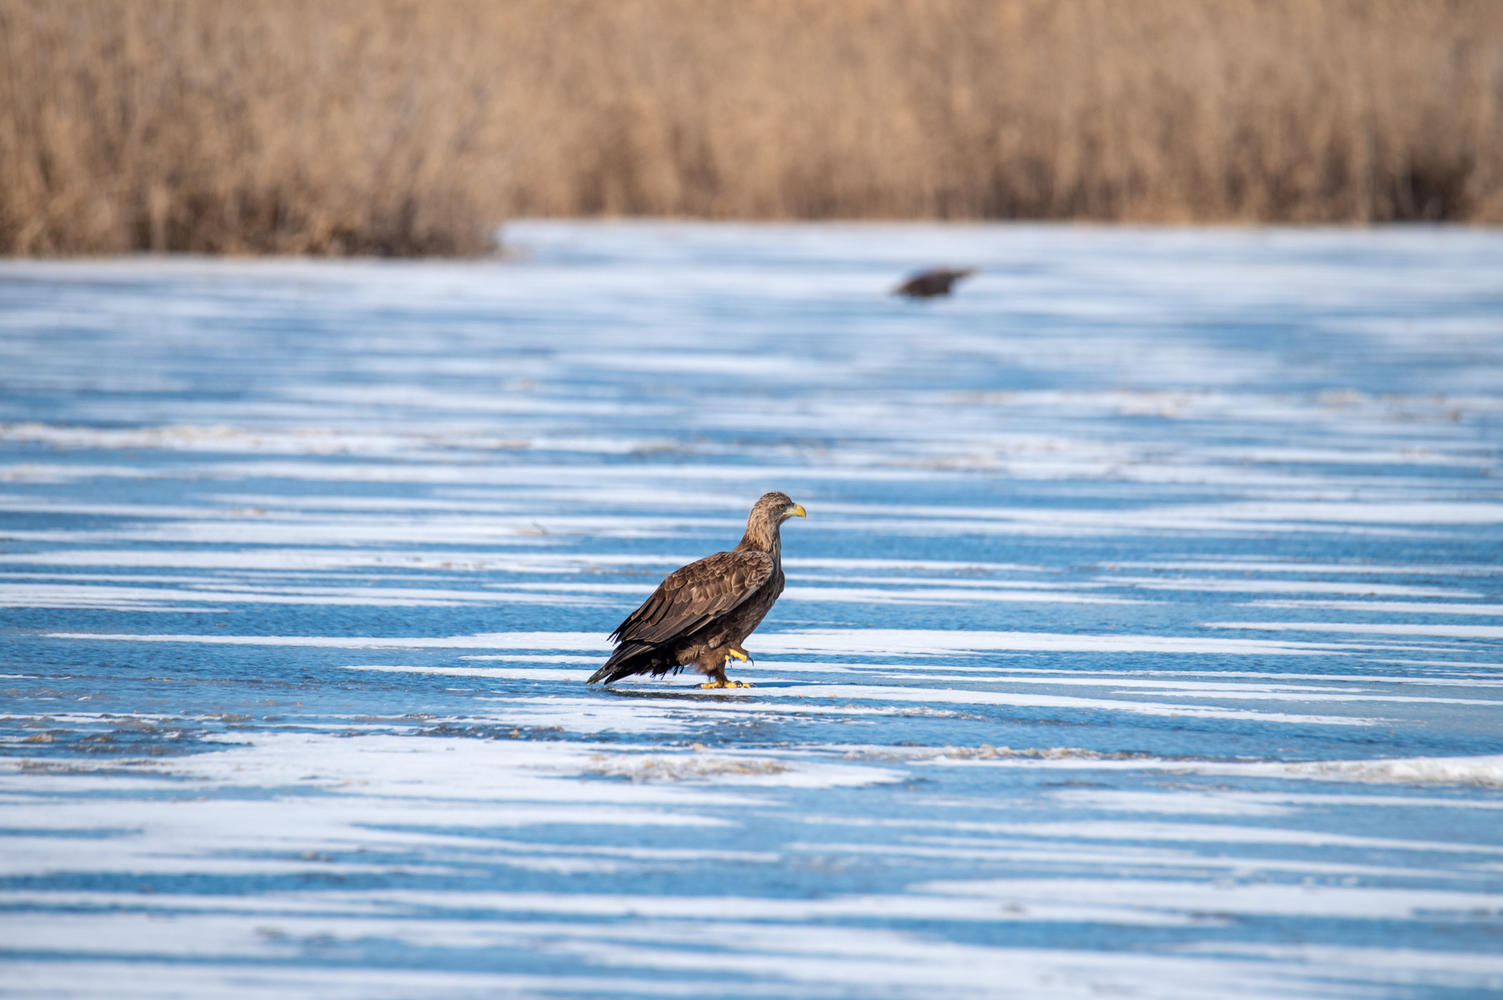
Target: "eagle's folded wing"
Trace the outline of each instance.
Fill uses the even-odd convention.
[[[667,577],[647,600],[621,623],[611,635],[617,643],[640,643],[656,646],[693,631],[736,608],[768,581],[774,571],[774,561],[768,553],[749,550],[733,550],[714,554],[678,569]]]

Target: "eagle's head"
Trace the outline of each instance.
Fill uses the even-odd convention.
[[[808,517],[804,507],[794,502],[785,493],[774,491],[763,495],[754,506],[751,517],[773,525],[778,525],[792,517]]]
[[[792,517],[807,517],[805,510],[801,505],[794,502],[784,493],[775,491],[763,495],[752,508],[748,518],[746,532],[741,545],[766,551],[780,551],[779,528],[783,522]]]

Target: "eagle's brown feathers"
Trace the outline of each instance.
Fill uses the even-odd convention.
[[[651,596],[612,633],[612,640],[652,643],[661,643],[674,636],[695,630],[736,607],[770,579],[775,568],[772,558],[762,551],[729,551],[716,553],[676,570],[665,579]]]
[[[609,683],[632,674],[649,673],[655,676],[692,666],[724,685],[724,663],[727,655],[746,655],[739,645],[757,627],[784,588],[779,525],[790,516],[805,516],[804,509],[782,493],[765,494],[750,511],[745,535],[733,550],[716,553],[672,572],[640,607],[627,616],[610,636],[618,645],[605,664],[591,676],[588,683]]]

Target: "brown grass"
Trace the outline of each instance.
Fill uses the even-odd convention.
[[[0,253],[41,254],[163,249],[218,252],[465,253],[484,249],[495,224],[513,215],[667,214],[727,218],[1065,218],[1154,221],[1366,222],[1411,219],[1503,223],[1503,3],[1490,0],[288,0],[0,0]]]

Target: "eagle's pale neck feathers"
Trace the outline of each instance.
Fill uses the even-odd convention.
[[[777,560],[780,556],[780,523],[776,515],[758,508],[753,510],[748,520],[745,533],[737,548],[741,550],[754,550],[768,552]]]
[[[780,561],[781,545],[779,528],[792,501],[782,493],[771,493],[762,497],[754,506],[749,514],[745,533],[737,548],[741,550],[753,550],[767,552],[776,560]]]

